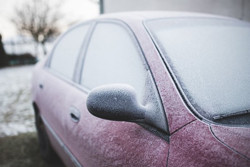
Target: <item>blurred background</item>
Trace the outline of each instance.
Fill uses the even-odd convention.
[[[118,12],[151,10],[174,11],[183,11],[205,13],[227,16],[250,22],[250,0],[154,0],[20,0],[0,0],[0,151],[0,167],[31,166],[50,166],[42,161],[39,154],[37,140],[35,132],[33,110],[31,104],[30,89],[32,69],[35,63],[47,56],[58,36],[74,24],[94,18],[101,14]]]

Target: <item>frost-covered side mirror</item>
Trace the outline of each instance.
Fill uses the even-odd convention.
[[[145,116],[145,115],[147,108],[141,105],[138,100],[136,94],[135,89],[132,87],[128,85],[122,84],[113,84],[111,85],[107,85],[96,88],[92,90],[89,94],[87,98],[87,107],[90,113],[100,118],[111,120],[121,121],[136,122],[144,122]]]

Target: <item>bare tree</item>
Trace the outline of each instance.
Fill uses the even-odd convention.
[[[22,6],[16,7],[15,11],[15,15],[13,16],[11,20],[15,25],[18,31],[23,34],[28,34],[32,36],[34,40],[37,44],[41,44],[43,48],[44,53],[45,55],[47,51],[45,45],[45,44],[50,38],[55,36],[59,34],[59,28],[58,21],[60,20],[61,16],[59,9],[60,4],[52,4],[47,0],[28,0],[30,1],[26,1]]]

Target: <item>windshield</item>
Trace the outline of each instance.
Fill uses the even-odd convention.
[[[177,18],[175,19],[160,19],[147,21],[146,24],[154,40],[167,64],[177,83],[183,91],[184,95],[196,110],[202,115],[210,119],[215,119],[221,116],[232,115],[239,113],[249,112],[250,106],[250,24],[234,20],[201,18],[186,19],[184,18]]]

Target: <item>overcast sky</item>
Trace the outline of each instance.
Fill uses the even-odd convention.
[[[97,3],[96,3],[92,0],[61,0],[63,4],[61,7],[61,11],[63,14],[65,18],[61,20],[63,20],[66,22],[70,22],[79,20],[83,21],[98,16],[99,12],[99,7]],[[23,3],[30,0],[0,0],[0,33],[2,34],[3,38],[3,39],[7,39],[17,35],[16,29],[15,29],[14,25],[10,22],[10,18],[14,15],[14,10],[15,6],[19,6]],[[53,0],[48,0],[51,1],[55,1]]]

